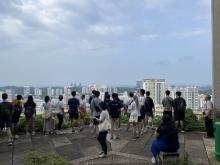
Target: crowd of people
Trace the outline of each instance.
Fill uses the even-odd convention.
[[[153,119],[155,112],[155,108],[153,100],[150,96],[150,92],[142,89],[138,92],[130,92],[128,101],[124,103],[119,98],[117,93],[110,94],[106,92],[103,100],[100,99],[100,92],[96,90],[92,91],[92,95],[89,99],[91,116],[90,119],[92,129],[92,133],[102,147],[102,152],[98,153],[100,158],[106,157],[107,153],[107,149],[106,138],[109,133],[109,140],[120,139],[120,125],[121,127],[120,118],[122,112],[128,119],[128,123],[126,127],[126,131],[131,131],[132,140],[136,140],[140,138],[141,135],[147,133],[149,128],[153,128]],[[170,97],[170,92],[168,89],[165,93],[166,95],[162,102],[163,108],[163,116],[161,124],[156,130],[156,139],[152,144],[151,151],[153,156],[152,160],[153,164],[157,162],[160,151],[171,152],[177,151],[179,147],[178,137],[178,133],[183,130],[184,119],[185,119],[186,102],[179,91],[176,92],[176,98],[174,99]],[[12,138],[19,138],[18,133],[18,124],[22,112],[24,113],[26,124],[25,131],[26,129],[26,136],[35,135],[36,104],[32,95],[28,96],[27,101],[24,103],[21,95],[17,95],[17,98],[11,102],[7,102],[8,96],[5,92],[2,96],[2,103],[0,103],[0,123],[1,129],[7,133],[8,141],[8,145],[12,145]],[[44,120],[43,129],[45,135],[56,133],[57,134],[63,134],[62,127],[65,117],[65,111],[64,113],[65,106],[63,102],[63,97],[61,94],[54,110],[49,96],[45,96],[43,107],[44,111],[43,116]],[[72,91],[72,97],[67,101],[69,118],[71,123],[72,133],[77,133],[83,130],[85,124],[86,108],[86,104],[85,95],[81,95],[80,99],[76,98],[76,92]],[[214,137],[213,120],[213,106],[210,96],[206,96],[203,112],[205,119],[205,123],[207,130],[207,137]],[[55,130],[55,126],[56,124],[54,118],[59,119]]]

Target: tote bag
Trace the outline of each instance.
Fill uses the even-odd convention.
[[[110,119],[105,119],[103,122],[98,125],[99,132],[107,131],[111,129],[111,124],[109,120]]]

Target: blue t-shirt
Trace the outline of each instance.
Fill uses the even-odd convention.
[[[80,104],[79,100],[76,98],[71,98],[71,100],[70,98],[68,102],[69,110],[69,111],[73,112],[74,110],[75,112],[78,111],[78,108]]]

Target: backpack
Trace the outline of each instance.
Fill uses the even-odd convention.
[[[33,111],[33,106],[29,104],[27,104],[25,111],[25,115],[27,118],[31,118],[33,115],[34,109]]]
[[[14,112],[15,114],[19,114],[20,115],[22,111],[22,107],[21,102],[17,102],[14,106]]]

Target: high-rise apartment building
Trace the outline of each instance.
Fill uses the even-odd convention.
[[[29,86],[25,86],[24,89],[24,96],[26,97],[31,94],[31,90]]]
[[[187,106],[187,108],[190,108],[194,110],[199,110],[199,95],[198,88],[196,87],[187,87],[183,88],[180,88],[180,90],[182,93],[182,97],[186,100]]]
[[[145,91],[150,91],[152,99],[154,100],[155,105],[157,105],[157,106],[162,104],[162,100],[164,96],[165,90],[165,79],[144,79],[143,82],[143,89],[147,90]]]
[[[42,96],[43,90],[39,88],[34,88],[34,95],[37,96]]]

